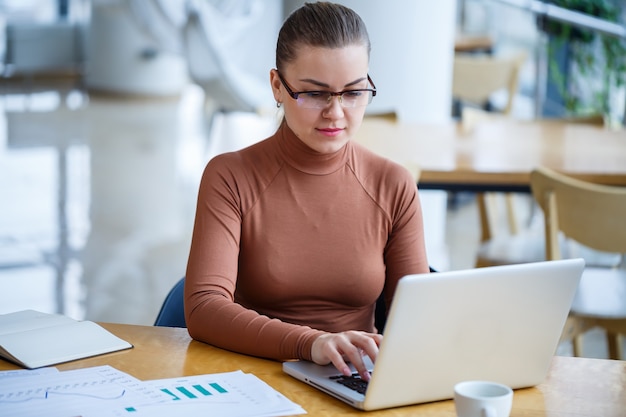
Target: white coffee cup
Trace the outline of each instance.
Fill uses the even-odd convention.
[[[486,381],[466,381],[455,384],[454,391],[454,399],[456,411],[458,417],[509,417],[512,408],[513,390],[508,386],[494,382]]]

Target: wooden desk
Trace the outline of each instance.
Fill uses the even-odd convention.
[[[480,122],[470,131],[465,132],[461,126],[454,123],[443,125],[427,125],[396,123],[373,118],[364,120],[355,140],[378,153],[407,166],[417,166],[420,170],[420,189],[439,189],[455,191],[529,191],[530,172],[536,167],[545,166],[581,179],[604,184],[626,186],[626,132],[609,130],[595,126],[554,121],[517,121],[506,117]]]
[[[190,339],[185,329],[115,324],[103,324],[106,328],[135,345],[133,349],[104,355],[59,365],[59,369],[66,370],[107,364],[143,380],[166,378],[241,370],[252,373],[306,409],[308,416],[400,416],[419,415],[425,417],[455,417],[453,401],[446,401],[365,413],[361,412],[283,373],[279,362],[255,358],[222,350]],[[623,417],[626,404],[626,362],[594,359],[555,357],[547,380],[539,386],[515,391],[511,417],[619,417]],[[0,360],[0,370],[17,369],[16,365]]]

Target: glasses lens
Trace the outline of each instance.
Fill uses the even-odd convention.
[[[360,107],[368,105],[371,101],[372,95],[371,91],[365,90],[353,90],[344,92],[341,96],[341,101],[344,107],[351,108],[356,107]]]
[[[322,109],[328,106],[332,98],[332,93],[321,91],[315,91],[313,92],[309,92],[299,93],[297,101],[300,107],[307,108]],[[372,92],[367,90],[351,90],[342,93],[338,98],[344,108],[350,108],[366,106],[372,101]]]
[[[330,95],[328,92],[318,91],[299,93],[297,101],[300,106],[306,108],[323,108],[327,106],[330,100]]]

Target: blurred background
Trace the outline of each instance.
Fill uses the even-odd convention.
[[[0,0],[0,282],[0,314],[28,308],[66,314],[78,319],[152,325],[167,291],[185,272],[199,180],[206,162],[216,154],[245,146],[272,134],[280,117],[269,89],[269,70],[273,68],[276,37],[284,17],[303,1],[285,0]],[[490,109],[503,109],[513,93],[515,100],[510,114],[515,118],[559,117],[575,111],[594,112],[592,84],[604,80],[598,69],[590,70],[593,82],[572,89],[578,94],[576,103],[561,94],[559,80],[550,80],[552,66],[564,68],[561,79],[581,71],[570,54],[548,28],[545,9],[537,9],[538,1],[452,0],[426,2],[407,0],[338,1],[355,9],[367,23],[373,45],[370,71],[379,91],[367,113],[393,112],[401,122],[446,123],[456,117],[452,93],[453,62],[456,51],[507,57],[521,52],[525,57],[519,69],[515,91],[497,90],[489,98]],[[473,268],[480,234],[474,198],[431,190],[421,191],[430,263],[437,270]],[[617,124],[623,124],[624,106],[623,79],[616,77],[600,112]],[[603,27],[593,32],[623,30],[623,4],[617,1],[606,3],[619,25]],[[599,40],[589,48],[593,57],[603,50]],[[520,201],[520,210],[531,210],[527,201]]]

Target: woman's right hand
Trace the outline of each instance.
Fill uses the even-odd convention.
[[[348,331],[339,333],[327,333],[320,336],[313,342],[312,349],[312,361],[320,365],[326,365],[331,363],[344,375],[349,377],[352,373],[347,363],[350,362],[356,369],[363,380],[369,381],[370,375],[363,360],[363,356],[368,355],[373,362],[375,362],[379,347],[383,337],[381,334],[377,334],[358,331]]]

